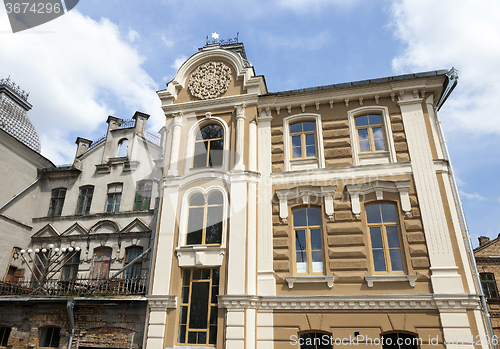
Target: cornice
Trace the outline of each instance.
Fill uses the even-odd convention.
[[[358,296],[346,295],[318,296],[264,296],[242,295],[226,295],[218,296],[219,307],[234,310],[250,308],[261,310],[366,310],[370,311],[377,310],[428,310],[433,309],[442,312],[460,312],[470,309],[478,310],[481,308],[479,295],[467,294],[448,295],[446,294],[398,295],[383,295]]]
[[[168,309],[177,308],[177,296],[175,295],[148,295],[146,296],[148,303],[149,309],[152,311],[165,311]]]
[[[184,115],[190,113],[211,111],[225,109],[234,110],[235,106],[243,103],[247,106],[256,105],[258,101],[258,96],[257,92],[252,94],[247,94],[223,97],[204,100],[199,100],[182,103],[161,106],[166,116],[171,115],[177,112],[182,111]]]

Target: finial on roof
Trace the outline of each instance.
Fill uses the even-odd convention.
[[[216,32],[212,32],[211,37],[214,39],[210,43],[208,35],[206,38],[206,45],[208,45],[219,44],[220,46],[236,44],[240,41],[238,41],[239,32],[238,32],[236,37],[234,38],[230,38],[225,40],[223,39],[219,39],[220,36],[221,35]]]

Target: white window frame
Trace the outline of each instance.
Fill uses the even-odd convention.
[[[225,121],[217,117],[212,116],[209,118],[206,117],[198,121],[193,125],[189,131],[187,140],[187,144],[185,156],[185,163],[184,174],[186,174],[200,171],[213,170],[218,170],[229,171],[229,130],[228,126]],[[194,156],[194,146],[196,134],[205,126],[209,125],[211,124],[215,124],[222,127],[224,133],[223,142],[223,158],[222,167],[215,167],[193,168],[192,164]]]
[[[388,108],[384,106],[366,106],[364,107],[356,108],[348,111],[348,118],[353,161],[353,166],[385,163],[392,163],[397,161],[389,113]],[[359,152],[359,145],[357,132],[355,122],[355,118],[366,114],[380,114],[382,117],[384,137],[384,142],[385,140],[387,150],[383,152],[369,152],[361,154]]]
[[[323,142],[322,129],[321,114],[303,113],[286,117],[283,120],[283,133],[284,155],[284,170],[288,171],[308,169],[312,169],[325,168],[324,146]],[[293,160],[291,159],[290,138],[290,125],[299,122],[303,122],[306,121],[314,121],[315,123],[317,158],[301,158]]]
[[[199,187],[195,187],[188,190],[183,196],[181,210],[179,225],[179,234],[176,252],[178,259],[179,267],[221,267],[226,248],[227,238],[228,200],[227,193],[225,189],[220,186],[211,186],[206,189]],[[189,201],[192,196],[196,194],[202,194],[206,201],[210,194],[215,191],[221,192],[223,199],[222,239],[220,245],[185,245],[187,233],[189,214]]]

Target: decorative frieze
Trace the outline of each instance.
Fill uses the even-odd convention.
[[[288,200],[291,200],[301,198],[304,204],[309,204],[312,202],[316,202],[322,198],[324,202],[325,212],[330,220],[333,220],[334,209],[333,200],[337,185],[316,186],[305,185],[287,189],[277,189],[276,193],[278,197],[280,210],[279,214],[283,223],[286,223],[288,216]]]
[[[210,61],[199,66],[192,75],[188,84],[189,91],[193,96],[203,100],[208,99],[215,98],[226,92],[231,81],[231,70],[228,66],[221,62]]]
[[[148,295],[146,297],[148,301],[148,305],[150,310],[153,311],[165,311],[168,309],[173,309],[177,308],[177,296],[175,295]]]

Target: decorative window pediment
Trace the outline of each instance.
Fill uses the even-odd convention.
[[[303,204],[309,204],[313,203],[318,204],[321,199],[323,199],[324,208],[329,220],[333,220],[334,208],[333,201],[337,185],[315,186],[305,185],[303,186],[299,186],[287,189],[277,189],[276,194],[279,200],[279,215],[283,223],[287,223],[288,213],[288,201],[301,198]]]
[[[406,216],[409,216],[411,211],[411,206],[409,198],[410,180],[388,181],[390,180],[376,180],[368,182],[353,184],[347,184],[346,187],[351,199],[352,212],[358,220],[361,212],[361,203],[364,197],[365,196],[371,193],[375,193],[377,200],[384,200],[384,193],[399,193],[401,206]]]

